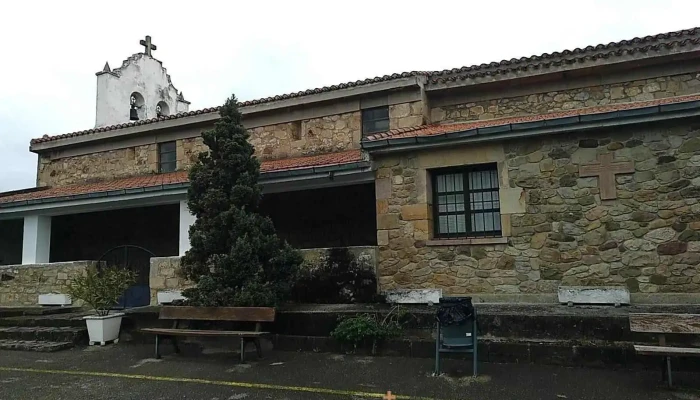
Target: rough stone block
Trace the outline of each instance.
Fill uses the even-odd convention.
[[[388,178],[384,178],[380,179],[375,179],[375,191],[377,200],[387,199],[391,198],[391,180]]]
[[[377,228],[381,230],[384,229],[395,229],[399,228],[399,214],[384,214],[377,216]]]
[[[400,118],[398,119],[397,124],[397,128],[408,128],[416,126],[419,126],[423,124],[423,116],[421,115],[413,115],[415,116],[411,116]]]
[[[389,240],[388,231],[386,230],[378,230],[377,233],[377,242],[378,246],[385,246],[389,244]]]
[[[150,287],[153,288],[157,289],[164,288],[166,287],[165,278],[163,277],[158,276],[154,277],[150,277]]]
[[[500,209],[502,214],[510,214],[525,213],[526,209],[525,194],[522,188],[502,188],[499,190],[500,202]]]
[[[182,282],[177,278],[166,278],[165,282],[166,288],[178,288],[182,286]]]
[[[390,118],[400,118],[407,117],[411,114],[411,110],[410,103],[400,103],[402,104],[397,104],[390,107],[389,110],[390,114]]]
[[[410,205],[405,205],[401,207],[401,219],[409,221],[412,220],[427,220],[429,215],[429,208],[427,204],[414,204]]]
[[[627,288],[620,286],[598,287],[572,286],[560,286],[558,289],[558,299],[560,303],[567,304],[611,304],[615,305],[626,304],[630,304],[630,294]]]

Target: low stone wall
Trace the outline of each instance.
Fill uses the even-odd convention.
[[[152,305],[157,305],[157,295],[159,291],[180,290],[192,286],[191,282],[179,276],[179,271],[181,263],[181,257],[177,256],[172,257],[155,257],[150,259],[150,292]]]
[[[179,273],[181,257],[175,256],[173,257],[155,257],[150,259],[150,283],[151,305],[157,305],[157,298],[158,292],[180,290],[193,286],[192,282],[180,277]],[[376,272],[377,258],[377,248],[373,246],[354,246],[345,248],[362,264]],[[313,249],[300,249],[307,265],[311,266],[320,264],[328,254],[331,248],[315,248]]]
[[[38,298],[39,294],[56,293],[65,294],[68,284],[76,277],[83,275],[88,268],[93,268],[97,266],[97,261],[75,261],[68,262],[41,264],[0,266],[0,306],[34,306],[38,304]]]

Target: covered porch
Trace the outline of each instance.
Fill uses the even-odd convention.
[[[105,260],[111,249],[125,245],[144,249],[148,254],[147,259],[178,259],[190,248],[188,231],[194,220],[186,206],[187,174],[182,172],[121,179],[86,185],[30,190],[18,193],[0,194],[0,273],[6,281],[36,280],[37,291],[62,292],[69,280],[64,273],[53,270],[77,262]],[[369,163],[359,160],[329,165],[316,165],[288,168],[284,163],[277,169],[263,163],[261,181],[265,194],[259,211],[272,219],[280,236],[296,247],[302,249],[362,246],[376,246],[376,226],[373,177]],[[165,277],[150,261],[128,266],[137,269],[142,294],[133,306],[149,304],[154,290],[167,289],[181,283],[166,264]],[[11,295],[12,284],[6,283],[0,289],[8,293],[0,299],[0,305],[19,302],[17,296]],[[19,305],[36,305],[36,297],[25,296]],[[25,282],[22,291],[32,287]],[[22,277],[31,269],[30,278]],[[83,262],[81,271],[89,265]]]

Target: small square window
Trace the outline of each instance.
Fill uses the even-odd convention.
[[[496,164],[487,164],[433,171],[434,233],[436,238],[486,237],[501,236],[501,224],[498,177]]]
[[[380,107],[362,110],[362,132],[363,136],[369,135],[375,133],[389,131],[389,110],[387,105],[383,107]]]
[[[172,172],[176,170],[177,165],[176,154],[176,141],[166,142],[158,144],[159,166],[159,172],[162,173]]]

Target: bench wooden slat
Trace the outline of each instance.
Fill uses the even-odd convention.
[[[672,314],[650,313],[629,314],[630,331],[635,332],[664,333],[700,334],[700,314]]]
[[[270,332],[240,331],[229,331],[207,330],[176,329],[157,328],[145,328],[140,330],[140,332],[164,335],[177,336],[220,336],[243,337],[258,337],[268,335]]]
[[[634,345],[635,350],[638,354],[649,355],[656,355],[679,356],[700,356],[700,348],[691,348],[669,347],[658,346],[638,345]]]
[[[159,319],[192,320],[227,321],[267,322],[272,322],[275,318],[275,308],[253,307],[191,307],[169,306],[162,306],[160,312]]]

